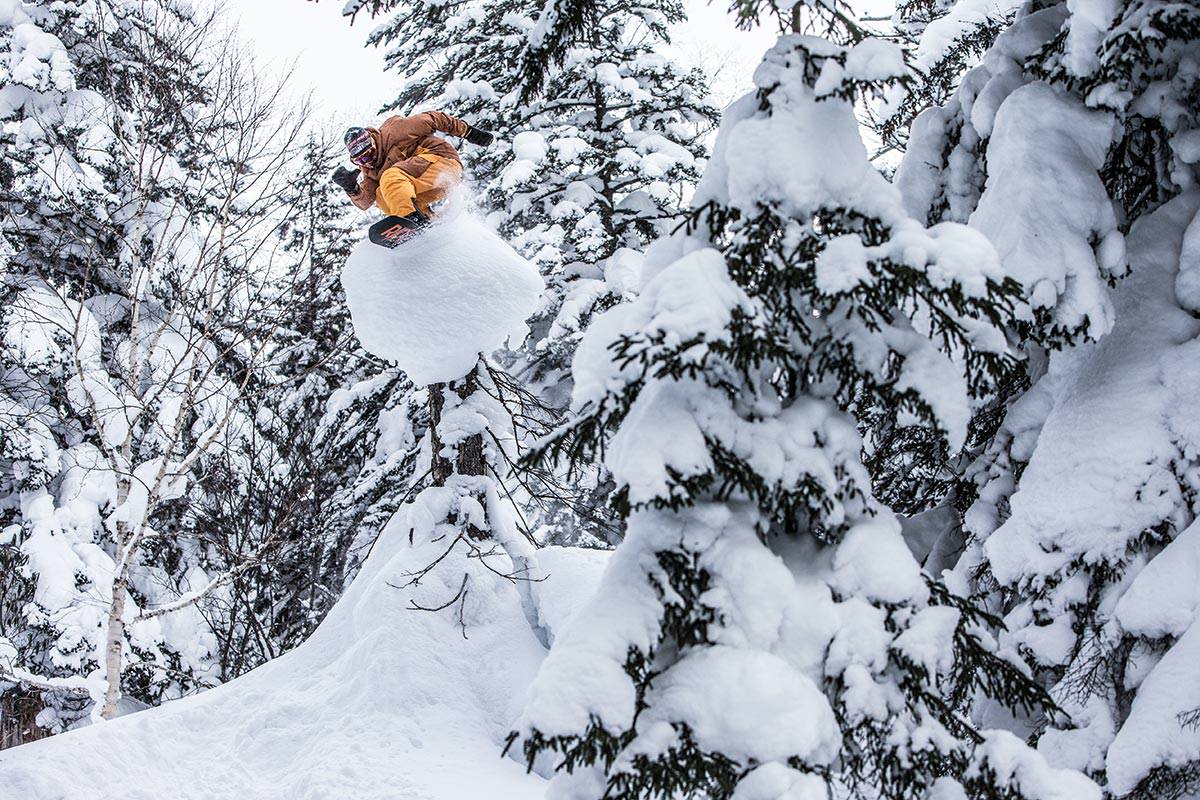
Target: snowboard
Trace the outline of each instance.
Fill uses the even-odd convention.
[[[421,233],[423,229],[414,229],[409,227],[397,216],[389,216],[371,225],[368,232],[369,240],[374,244],[391,249]]]

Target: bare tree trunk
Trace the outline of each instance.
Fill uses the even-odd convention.
[[[444,391],[453,384],[437,383],[428,387],[430,414],[431,459],[432,482],[434,486],[445,486],[448,479],[454,472],[454,463],[442,455],[443,444],[438,429],[441,422],[445,404]]]
[[[456,470],[457,474],[469,476],[484,476],[486,467],[483,454],[483,434],[478,434],[468,438],[459,444],[457,453]],[[451,385],[458,395],[464,400],[480,389],[477,374],[473,371],[466,378]]]
[[[473,435],[457,444],[455,457],[452,461],[441,454],[444,445],[438,432],[445,408],[446,391],[451,391],[464,401],[480,388],[477,371],[473,371],[458,381],[429,385],[431,451],[433,486],[444,486],[452,476],[484,476],[486,469],[483,450],[483,434]],[[487,532],[469,524],[467,531],[472,538],[479,540],[487,538]],[[483,508],[487,508],[486,497],[480,494],[477,498]]]
[[[37,725],[36,718],[45,706],[40,690],[17,686],[0,694],[0,750],[47,737],[49,732]]]
[[[105,654],[105,676],[106,680],[105,699],[101,713],[106,720],[116,717],[117,703],[121,696],[121,684],[123,645],[125,634],[125,628],[123,617],[127,593],[127,579],[123,570],[113,582],[112,599],[108,615]]]
[[[477,373],[473,371],[462,379],[447,383],[431,384],[429,389],[431,442],[432,446],[432,476],[434,486],[444,486],[451,475],[483,476],[486,468],[483,455],[483,434],[471,436],[457,446],[457,456],[453,462],[440,454],[443,447],[438,431],[445,405],[444,391],[448,389],[454,392],[462,399],[466,399],[479,388]]]

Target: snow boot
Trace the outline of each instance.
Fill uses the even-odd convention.
[[[430,218],[418,209],[414,209],[411,213],[402,217],[396,217],[399,223],[412,230],[418,230],[427,226],[431,223]]]

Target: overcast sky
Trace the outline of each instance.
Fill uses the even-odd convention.
[[[375,120],[378,108],[397,93],[399,81],[395,74],[384,72],[382,51],[365,46],[365,39],[376,23],[362,14],[353,26],[340,14],[345,0],[225,0],[231,24],[237,25],[239,36],[251,46],[263,65],[275,73],[294,66],[293,85],[298,95],[311,91],[319,115],[338,125],[353,120]],[[752,70],[775,37],[766,31],[745,32],[736,30],[722,0],[713,5],[703,0],[685,0],[690,20],[674,33],[676,57],[687,63],[700,65],[708,71],[718,70],[713,94],[719,103],[725,104],[748,87]]]

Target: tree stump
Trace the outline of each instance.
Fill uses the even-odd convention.
[[[457,458],[452,461],[441,454],[443,446],[438,430],[445,406],[445,391],[452,391],[460,398],[465,400],[479,388],[478,376],[473,372],[459,380],[446,383],[433,384],[429,386],[430,426],[432,449],[432,476],[434,486],[444,486],[451,475],[483,476],[486,468],[483,455],[483,434],[471,436],[457,446]]]
[[[452,476],[484,476],[486,472],[482,434],[476,434],[458,443],[456,455],[452,460],[441,454],[444,446],[438,431],[446,406],[446,391],[451,391],[464,401],[480,388],[477,371],[473,371],[462,379],[446,383],[433,384],[428,387],[430,408],[431,464],[433,486],[445,486]],[[467,530],[474,539],[486,539],[487,533],[471,525]],[[486,498],[478,494],[476,498],[486,510]]]

